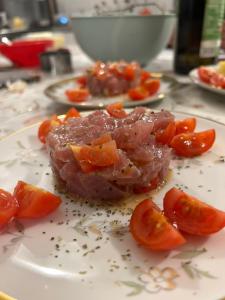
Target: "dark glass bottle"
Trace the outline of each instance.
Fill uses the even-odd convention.
[[[180,0],[178,6],[178,14],[177,31],[174,67],[176,72],[180,74],[187,74],[190,70],[199,66],[213,64],[218,54],[221,37],[220,30],[224,14],[224,10],[225,0]]]

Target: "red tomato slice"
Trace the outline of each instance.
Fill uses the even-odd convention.
[[[219,210],[201,201],[196,198],[189,195],[182,191],[175,188],[173,188],[166,193],[163,201],[164,211],[165,216],[172,222],[176,224],[179,229],[185,232],[195,235],[208,235],[216,232],[222,229],[225,225],[225,212]]]
[[[53,115],[50,120],[47,120],[43,121],[39,127],[38,132],[38,137],[40,141],[44,144],[46,143],[46,138],[48,134],[52,128],[58,126],[62,124],[61,120],[56,116],[58,115]]]
[[[198,75],[200,79],[204,82],[208,84],[210,83],[211,77],[213,75],[214,71],[210,70],[209,68],[201,67],[199,68],[198,69]]]
[[[143,70],[141,72],[141,83],[143,83],[148,79],[151,77],[151,73],[147,71]]]
[[[87,84],[87,76],[81,76],[77,78],[76,77],[76,82],[83,88],[85,88]]]
[[[170,144],[170,145],[175,151],[178,155],[186,157],[192,157],[200,155],[205,152],[207,151],[213,146],[215,139],[216,134],[214,128],[209,130],[196,133],[185,133],[177,135],[173,138]]]
[[[17,212],[16,217],[21,218],[27,218],[32,219],[44,217],[52,212],[58,208],[61,203],[61,198],[47,191],[30,184],[26,183],[22,181],[18,181],[18,182],[14,190],[14,196],[17,200],[19,204],[19,208]]]
[[[151,15],[151,10],[149,8],[145,7],[146,8],[142,8],[139,12],[139,15],[142,16],[147,16]]]
[[[156,189],[158,186],[160,182],[158,175],[157,177],[156,177],[150,182],[148,186],[135,186],[133,190],[134,193],[137,194],[147,193],[151,191]]]
[[[221,74],[215,72],[211,77],[210,79],[210,83],[216,87],[219,88],[225,89],[225,76]]]
[[[108,142],[101,145],[93,146],[85,146],[81,147],[80,154],[79,153],[80,160],[83,160],[88,162],[92,165],[100,167],[104,167],[109,166],[114,164],[119,160],[119,156],[116,144],[117,143],[113,140]]]
[[[131,81],[135,79],[136,72],[137,66],[136,64],[131,64],[133,63],[129,64],[124,68],[123,72],[123,76],[127,81]]]
[[[155,137],[157,142],[165,145],[166,143],[168,146],[174,137],[176,132],[176,127],[175,122],[172,122],[168,124],[168,125],[165,129],[159,130],[155,133]]]
[[[116,102],[118,103],[115,103],[107,105],[106,110],[110,116],[111,116],[115,118],[124,118],[128,115],[127,114],[123,108],[123,104],[120,102]]]
[[[0,189],[0,229],[10,221],[16,214],[19,206],[17,201],[16,198],[9,193],[5,191],[2,189]]]
[[[178,134],[190,132],[194,132],[194,131],[196,127],[196,118],[187,118],[182,120],[178,120],[175,122],[176,128],[176,135]]]
[[[66,92],[65,93],[67,97],[70,102],[76,102],[78,103],[86,101],[90,94],[89,93],[88,89],[82,88],[78,89],[70,89],[66,90]]]
[[[130,229],[131,233],[136,241],[142,245],[152,250],[168,250],[173,249],[185,243],[186,242],[184,238],[178,230],[170,224],[157,206],[150,200],[146,199],[139,204],[135,209],[132,215],[130,222]]]
[[[101,145],[110,141],[112,141],[112,138],[110,133],[106,133],[102,135],[98,138],[92,141],[92,145]]]
[[[134,101],[142,100],[148,97],[149,95],[149,93],[147,89],[146,89],[142,86],[138,86],[129,90],[128,91],[128,95],[131,100],[136,100]]]
[[[156,79],[150,79],[146,80],[143,84],[143,87],[148,91],[149,95],[150,96],[151,96],[157,93],[160,87],[160,80]]]
[[[69,110],[66,114],[65,119],[64,117],[64,122],[68,120],[69,118],[80,117],[80,115],[79,111],[75,108],[74,107],[70,109]]]

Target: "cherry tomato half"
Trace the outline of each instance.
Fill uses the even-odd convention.
[[[143,87],[148,91],[149,95],[150,96],[151,96],[157,93],[160,87],[160,80],[156,79],[150,79],[146,80],[143,84]]]
[[[175,188],[173,188],[166,193],[163,201],[164,211],[165,216],[172,222],[177,225],[178,229],[191,234],[196,235],[208,235],[216,232],[222,229],[225,225],[225,212],[219,210],[213,207],[182,191]]]
[[[127,114],[123,108],[123,104],[120,102],[116,102],[118,103],[115,103],[107,105],[106,110],[110,116],[111,116],[115,118],[124,118],[128,115]]]
[[[155,137],[157,142],[166,145],[164,144],[170,145],[170,143],[174,137],[176,132],[176,127],[175,122],[170,122],[165,129],[161,129],[159,130],[155,133]]]
[[[17,201],[16,198],[9,193],[5,191],[2,189],[0,189],[0,229],[10,221],[16,214],[18,210],[19,206]]]
[[[62,124],[62,121],[56,116],[58,115],[53,115],[50,119],[43,121],[39,127],[38,132],[38,137],[40,141],[44,144],[46,143],[46,138],[48,134],[52,128],[58,126]]]
[[[139,204],[135,209],[132,215],[130,222],[130,229],[131,233],[134,238],[139,244],[144,246],[152,250],[169,250],[178,247],[186,242],[184,238],[178,230],[170,224],[157,206],[150,200],[146,199]]]
[[[187,119],[179,120],[178,120],[175,122],[176,126],[176,135],[178,134],[190,132],[194,132],[194,131],[196,127],[196,118],[185,118]]]
[[[208,68],[203,67],[199,67],[198,70],[198,75],[201,80],[206,83],[209,84],[212,76],[214,72],[215,71],[213,71]]]
[[[128,94],[130,99],[135,101],[142,100],[148,97],[149,95],[149,93],[147,89],[142,86],[138,86],[134,88],[133,88],[128,91]]]
[[[80,117],[80,113],[79,112],[76,108],[72,107],[72,108],[68,110],[65,117],[63,121],[65,122],[66,121],[70,118],[75,118],[73,117],[77,118],[75,117]]]
[[[177,154],[178,155],[186,157],[192,157],[200,155],[205,152],[207,151],[213,146],[215,139],[216,134],[214,129],[209,130],[196,133],[185,133],[177,135],[173,138],[170,144],[170,146],[174,149]]]
[[[90,94],[88,90],[89,89],[82,88],[78,89],[78,88],[76,89],[69,89],[65,91],[65,93],[67,97],[70,102],[76,102],[78,103],[83,102],[87,100]]]
[[[61,203],[61,198],[47,191],[30,184],[26,183],[22,181],[18,181],[18,182],[14,190],[14,196],[17,200],[19,204],[19,208],[17,212],[16,217],[20,218],[33,219],[40,218],[45,216],[56,210]]]

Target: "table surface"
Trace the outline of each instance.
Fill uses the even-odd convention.
[[[74,69],[74,74],[65,75],[56,77],[51,76],[47,76],[37,83],[29,84],[25,90],[21,93],[11,92],[5,89],[0,91],[0,120],[1,124],[0,131],[0,139],[23,127],[39,121],[54,113],[59,114],[63,114],[68,110],[68,106],[54,102],[44,95],[44,89],[52,83],[64,78],[72,76],[81,72],[93,63],[79,48],[73,38],[72,43],[70,39],[69,48],[72,54],[72,58]],[[195,86],[185,75],[184,77],[176,76],[173,72],[173,54],[172,50],[164,50],[152,63],[147,66],[147,69],[156,72],[158,71],[166,73],[173,77],[180,83],[177,88],[173,91],[163,100],[154,104],[151,104],[151,108],[156,110],[163,109],[179,112],[184,112],[212,119],[221,122],[225,124],[225,100],[223,96],[212,93]]]

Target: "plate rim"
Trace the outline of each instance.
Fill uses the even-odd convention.
[[[67,103],[59,101],[57,97],[52,93],[52,89],[56,88],[59,85],[65,84],[75,80],[77,78],[83,74],[83,73],[78,75],[78,74],[68,78],[56,81],[47,86],[44,90],[44,93],[48,98],[61,104],[72,106],[86,110],[93,109],[101,109],[107,106],[107,104],[102,105],[102,106],[94,104],[90,104],[84,105],[77,103],[71,103],[69,102]],[[147,105],[155,103],[159,101],[161,101],[169,95],[173,90],[177,83],[175,79],[168,75],[163,73],[161,79],[162,81],[163,79],[166,81],[170,84],[169,89],[170,90],[166,93],[159,92],[159,93],[155,99],[149,100],[136,101],[130,102],[130,105],[128,102],[124,102],[124,107],[126,108],[144,105]],[[115,98],[115,102],[117,101]]]

